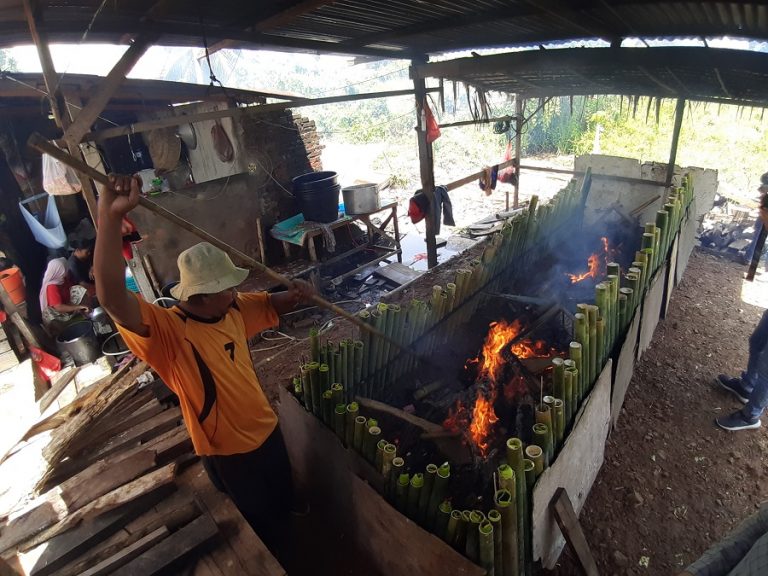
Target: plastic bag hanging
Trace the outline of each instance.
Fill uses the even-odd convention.
[[[50,197],[46,194],[42,194],[24,200],[19,203],[19,207],[23,217],[36,240],[41,244],[51,249],[62,248],[67,244],[66,234],[63,227],[54,198]],[[25,204],[42,198],[47,198],[47,206],[41,223],[28,209]]]
[[[43,187],[50,195],[72,195],[80,192],[82,187],[74,171],[69,167],[65,165],[55,158],[47,154],[42,154],[42,163]]]

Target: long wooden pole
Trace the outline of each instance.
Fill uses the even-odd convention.
[[[174,223],[224,251],[241,264],[264,273],[274,280],[287,287],[292,286],[292,281],[287,277],[275,271],[188,221],[143,196],[139,200],[139,205],[161,217]],[[29,138],[28,145],[41,152],[48,154],[63,163],[77,170],[103,185],[109,185],[108,177],[62,150],[37,133],[33,133]],[[383,339],[402,350],[415,355],[416,353],[393,340],[369,324],[364,322],[356,316],[315,294],[311,299],[314,304],[331,311],[335,314],[348,320],[357,326]]]
[[[519,196],[520,168],[522,139],[523,119],[523,111],[524,107],[522,98],[520,94],[516,94],[515,99],[516,108],[515,137],[515,158],[517,169],[516,180],[514,186],[513,208],[516,209],[519,207]],[[507,193],[507,210],[509,210],[508,191]]]
[[[672,182],[678,147],[686,101],[684,98],[678,98],[676,105],[674,126],[673,131],[673,135],[670,150],[670,156],[665,181],[665,186],[669,187]]]

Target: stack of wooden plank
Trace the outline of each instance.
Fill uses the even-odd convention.
[[[42,453],[49,466],[34,488],[37,495],[0,520],[0,557],[18,574],[33,576],[62,576],[115,574],[145,576],[180,567],[199,575],[233,573],[228,566],[239,566],[235,573],[268,576],[284,576],[284,572],[224,495],[215,491],[194,454],[177,405],[158,401],[151,386],[141,387],[136,379],[149,370],[145,363],[135,361],[84,391],[73,403],[37,424],[27,435],[53,429],[52,437]]]

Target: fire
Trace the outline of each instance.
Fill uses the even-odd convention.
[[[510,349],[518,358],[543,358],[551,356],[558,351],[554,351],[542,340],[533,341],[529,339],[522,340],[523,341],[513,344]]]
[[[572,283],[577,283],[589,278],[596,278],[600,269],[600,263],[598,253],[591,254],[588,259],[588,272],[579,275],[567,273]]]
[[[482,359],[480,362],[480,374],[486,376],[495,384],[501,368],[505,362],[502,353],[505,346],[519,334],[522,328],[520,322],[516,320],[511,324],[501,319],[501,321],[490,323],[490,329],[486,337],[481,355]]]
[[[492,425],[499,421],[493,407],[496,397],[495,389],[493,389],[490,398],[486,398],[483,394],[478,394],[473,410],[470,428],[470,435],[482,456],[485,456],[489,447],[489,436],[492,430]]]

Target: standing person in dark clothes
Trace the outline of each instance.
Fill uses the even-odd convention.
[[[207,243],[200,243],[182,252],[178,258],[180,281],[171,292],[180,304],[170,309],[149,304],[126,290],[121,252],[121,224],[125,215],[137,205],[141,186],[139,177],[109,175],[110,186],[104,187],[99,199],[99,224],[94,257],[94,271],[99,301],[117,323],[118,329],[129,348],[148,363],[178,396],[184,420],[197,454],[201,455],[214,484],[224,489],[265,544],[279,557],[279,545],[284,536],[293,502],[293,492],[290,466],[276,415],[269,404],[253,367],[247,340],[262,331],[278,324],[278,315],[290,311],[313,295],[313,289],[305,282],[295,281],[290,290],[279,293],[238,293],[235,287],[247,278],[248,271],[235,266],[224,252]]]

